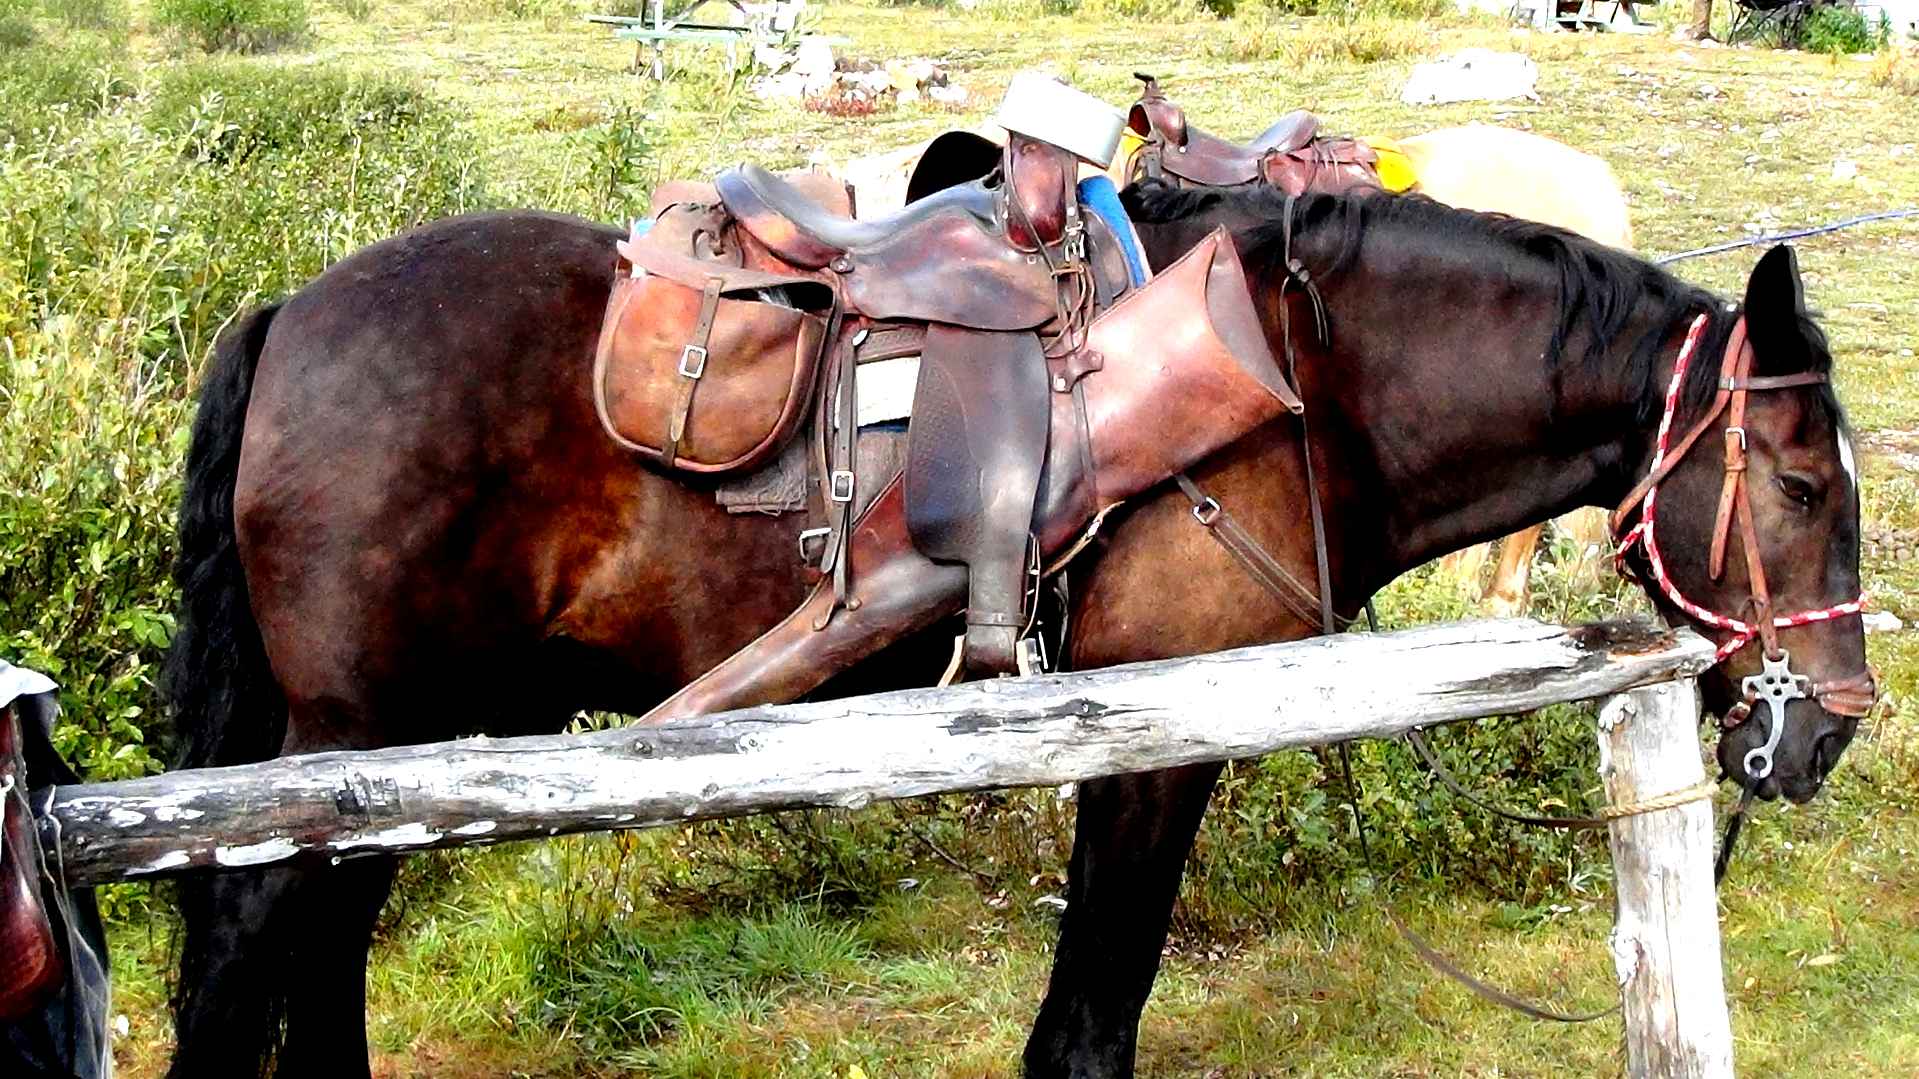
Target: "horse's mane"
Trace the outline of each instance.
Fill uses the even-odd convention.
[[[1647,424],[1661,411],[1666,386],[1658,380],[1660,349],[1675,325],[1704,311],[1712,317],[1701,347],[1705,357],[1720,354],[1737,313],[1712,292],[1689,284],[1644,259],[1561,228],[1500,214],[1460,210],[1418,195],[1350,197],[1310,195],[1294,199],[1264,184],[1234,189],[1187,189],[1151,180],[1128,188],[1124,195],[1129,215],[1142,224],[1202,223],[1214,217],[1258,223],[1237,233],[1247,264],[1257,273],[1284,274],[1284,214],[1292,212],[1295,243],[1321,241],[1324,233],[1337,229],[1336,253],[1330,266],[1308,267],[1317,279],[1331,278],[1358,258],[1366,237],[1385,232],[1396,249],[1425,245],[1507,266],[1515,278],[1543,267],[1557,279],[1559,318],[1543,358],[1556,382],[1568,363],[1578,364],[1581,374],[1623,379],[1640,404],[1640,421]],[[1693,363],[1682,392],[1682,410],[1690,414],[1708,405],[1716,389],[1718,363]],[[1610,357],[1614,341],[1628,327],[1641,304],[1658,305],[1654,328],[1635,341],[1622,371]],[[1830,370],[1831,358],[1824,333],[1810,317],[1801,317],[1815,370]],[[1844,422],[1837,399],[1827,383],[1818,396],[1835,420]],[[1567,342],[1583,327],[1589,336],[1584,354],[1568,357]]]

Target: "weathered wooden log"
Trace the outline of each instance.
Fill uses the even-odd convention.
[[[1628,1075],[1634,1079],[1729,1079],[1733,1074],[1732,1041],[1724,989],[1713,867],[1713,817],[1711,800],[1701,799],[1614,820],[1609,828],[1617,891],[1617,923],[1610,939],[1622,996]],[[1697,787],[1705,780],[1698,734],[1699,705],[1695,685],[1688,681],[1645,686],[1611,699],[1601,710],[1599,728],[1602,780],[1611,806],[1638,806]]]
[[[1614,622],[1569,630],[1528,620],[1452,624],[1386,634],[1357,634],[1098,670],[733,712],[668,726],[314,755],[59,790],[51,805],[67,879],[77,884],[166,875],[201,867],[263,865],[308,852],[343,857],[642,827],[803,807],[850,806],[931,793],[1042,785],[1402,732],[1408,727],[1525,710],[1695,674],[1710,665],[1712,647],[1694,634]]]

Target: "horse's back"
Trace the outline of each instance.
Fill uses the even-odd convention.
[[[446,712],[477,672],[522,671],[528,694],[580,693],[559,708],[641,709],[752,635],[751,620],[796,603],[797,579],[758,577],[732,562],[785,567],[791,540],[763,521],[729,517],[709,494],[647,469],[605,437],[592,404],[589,377],[614,269],[616,231],[563,215],[515,211],[448,218],[370,246],[330,268],[288,300],[275,317],[259,354],[234,493],[235,524],[248,586],[271,662],[292,706],[338,710],[345,725],[357,714]],[[682,626],[675,611],[696,597],[737,602],[743,615],[740,626]],[[501,730],[521,704],[509,681],[487,678],[483,714],[455,721]],[[538,658],[557,648],[564,670]]]
[[[1539,134],[1489,125],[1468,125],[1397,140],[1398,147],[1412,160],[1419,179],[1419,191],[1441,202],[1466,209],[1502,213],[1559,226],[1615,247],[1631,248],[1632,234],[1625,194],[1611,167],[1601,158]]]

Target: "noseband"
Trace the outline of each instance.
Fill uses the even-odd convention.
[[[1715,663],[1725,661],[1757,637],[1763,643],[1762,673],[1742,680],[1743,701],[1727,712],[1726,729],[1736,728],[1750,717],[1753,704],[1762,701],[1769,706],[1770,729],[1764,745],[1747,753],[1743,764],[1752,783],[1768,777],[1784,727],[1786,701],[1810,697],[1831,714],[1865,716],[1877,697],[1871,670],[1823,684],[1791,671],[1789,653],[1779,646],[1777,630],[1860,614],[1865,596],[1825,608],[1775,616],[1761,559],[1746,473],[1748,448],[1744,420],[1749,392],[1818,385],[1829,381],[1825,372],[1751,377],[1753,357],[1743,314],[1734,324],[1723,355],[1717,394],[1711,408],[1669,452],[1668,442],[1688,366],[1710,320],[1703,312],[1693,321],[1678,356],[1666,396],[1652,468],[1612,514],[1611,528],[1617,538],[1615,559],[1625,573],[1624,557],[1635,543],[1642,545],[1655,582],[1667,599],[1698,622],[1732,633],[1716,650]],[[1724,415],[1725,472],[1710,549],[1709,573],[1715,581],[1722,575],[1730,533],[1736,519],[1749,575],[1751,622],[1716,612],[1687,599],[1664,567],[1654,534],[1658,484],[1668,477],[1693,446]],[[1638,522],[1622,535],[1620,529],[1636,507],[1640,512]]]

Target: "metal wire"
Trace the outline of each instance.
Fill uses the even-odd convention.
[[[1824,225],[1774,234],[1764,234],[1660,257],[1652,261],[1659,266],[1691,258],[1721,253],[1764,244],[1781,242],[1825,234],[1864,224],[1880,221],[1919,217],[1919,207],[1885,211],[1850,218]]]

